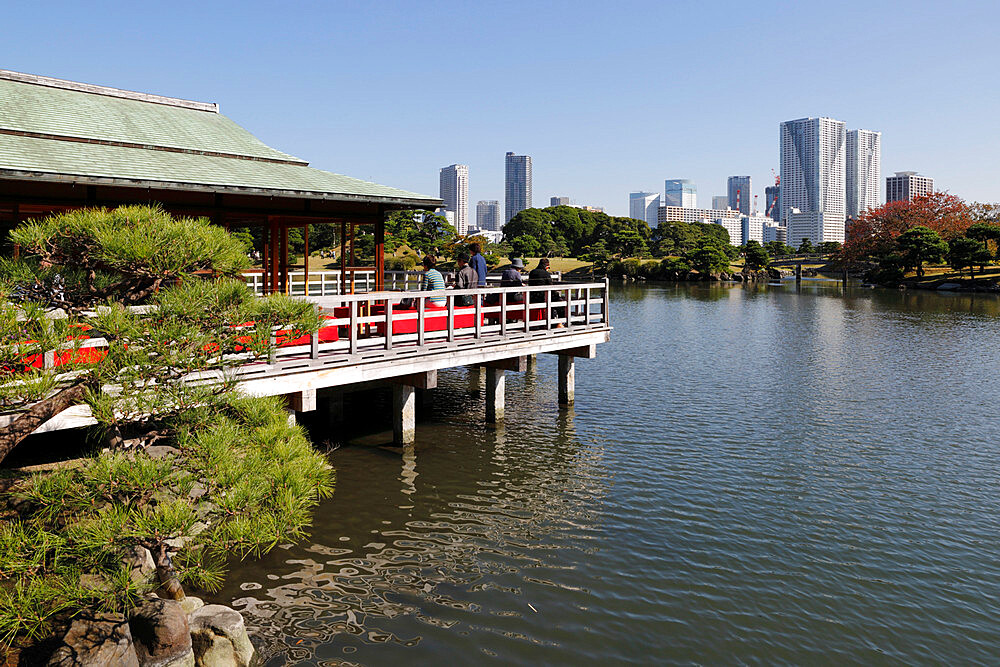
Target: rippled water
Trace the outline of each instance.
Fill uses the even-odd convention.
[[[568,412],[556,407],[555,357],[541,358],[535,372],[508,375],[507,426],[494,430],[483,423],[482,396],[472,394],[464,371],[443,373],[433,406],[418,426],[418,448],[401,454],[350,444],[330,454],[339,474],[336,495],[319,508],[311,541],[277,549],[262,560],[238,565],[217,600],[240,607],[271,664],[432,662],[528,664],[783,662],[996,662],[1000,646],[1000,422],[997,418],[1000,304],[994,296],[840,289],[835,283],[807,281],[767,287],[695,286],[616,288],[612,302],[613,342],[598,347],[598,359],[577,363],[577,405]],[[367,395],[350,405],[351,413],[386,418],[385,399]]]

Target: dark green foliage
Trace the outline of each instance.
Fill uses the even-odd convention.
[[[579,256],[593,251],[595,245],[602,242],[610,255],[628,256],[642,253],[651,235],[649,227],[645,221],[624,217],[616,217],[567,206],[557,206],[540,209],[527,209],[518,213],[504,228],[505,240],[512,242],[520,237],[526,236],[537,241],[539,251]],[[535,253],[521,253],[529,256]]]
[[[699,223],[687,223],[676,221],[669,221],[660,225],[652,231],[651,242],[655,255],[684,255],[697,247],[704,238],[716,241],[723,247],[730,245],[730,238],[727,230],[722,225]]]
[[[832,254],[838,252],[842,247],[842,243],[835,241],[827,241],[819,244],[815,247],[815,252],[826,254]]]
[[[924,262],[940,262],[948,251],[948,244],[942,240],[938,233],[924,226],[918,226],[907,230],[897,237],[896,242],[905,266],[909,268],[915,268],[918,277],[923,277],[924,273],[923,266]]]
[[[795,254],[795,249],[790,247],[779,241],[772,241],[767,243],[762,247],[772,256],[783,256]]]
[[[685,258],[692,268],[705,275],[722,272],[728,270],[730,263],[730,259],[724,248],[730,246],[722,246],[716,239],[706,238],[697,246],[686,254]]]
[[[813,245],[808,237],[804,237],[797,250],[798,253],[805,254],[810,254],[816,252],[816,249]]]
[[[217,275],[236,276],[249,265],[245,244],[235,241],[224,229],[201,219],[174,218],[159,208],[144,206],[127,206],[114,209],[80,209],[24,223],[11,232],[12,241],[21,245],[26,257],[19,268],[2,267],[8,284],[51,284],[57,271],[64,283],[61,297],[53,295],[46,300],[58,306],[89,306],[109,297],[139,303],[161,286],[198,271],[212,272]]]
[[[967,237],[959,237],[952,240],[948,245],[947,258],[950,266],[958,272],[967,267],[970,272],[970,277],[975,278],[974,271],[976,265],[983,266],[993,258],[983,241]]]
[[[743,252],[745,261],[745,265],[748,269],[757,271],[766,267],[770,264],[770,257],[767,252],[757,240],[749,240],[746,245]]]

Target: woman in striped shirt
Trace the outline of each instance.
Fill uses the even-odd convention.
[[[423,265],[425,269],[423,280],[421,284],[421,291],[439,291],[444,292],[445,288],[445,282],[441,273],[435,268],[437,261],[434,256],[429,254],[424,256],[423,261]],[[444,306],[447,300],[443,297],[429,297],[430,303],[435,306]]]

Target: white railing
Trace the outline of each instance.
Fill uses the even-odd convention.
[[[549,338],[610,329],[608,280],[601,283],[566,283],[553,285],[415,292],[378,292],[338,296],[319,307],[322,322],[317,332],[299,332],[286,325],[273,327],[267,360],[246,352],[226,353],[218,362],[229,369],[202,371],[186,376],[184,382],[215,382],[224,377],[252,379],[265,375],[307,371],[317,364],[355,365],[403,355],[420,353],[422,348],[436,354],[483,345]],[[70,355],[54,350],[42,352],[42,367],[66,366],[70,373],[84,370],[75,359],[80,350],[105,350],[109,344],[103,337],[69,342],[59,347]],[[233,327],[233,344],[247,324]],[[82,364],[100,360],[88,355]],[[291,338],[296,344],[283,343]]]
[[[337,296],[341,294],[341,274],[339,270],[310,271],[308,279],[308,292],[306,288],[306,279],[304,271],[289,272],[287,294],[298,296]],[[415,291],[420,288],[423,278],[423,271],[415,270],[404,271],[400,270],[384,271],[384,285],[387,290]],[[348,285],[345,293],[369,292],[375,289],[375,270],[357,270],[347,275]],[[260,272],[248,272],[243,274],[249,286],[257,296],[265,295],[264,275]],[[446,284],[452,284],[455,275],[453,271],[442,271]],[[500,275],[487,275],[487,283],[499,283]],[[561,279],[561,272],[551,272],[550,275],[557,281]],[[351,275],[353,275],[353,292],[351,288]]]

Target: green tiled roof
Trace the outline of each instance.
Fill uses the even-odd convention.
[[[308,167],[308,162],[269,147],[218,111],[216,106],[47,79],[31,82],[29,76],[0,70],[0,172],[24,172],[78,179],[110,179],[214,189],[241,188],[287,192],[322,197],[357,197],[433,201],[437,199]]]

